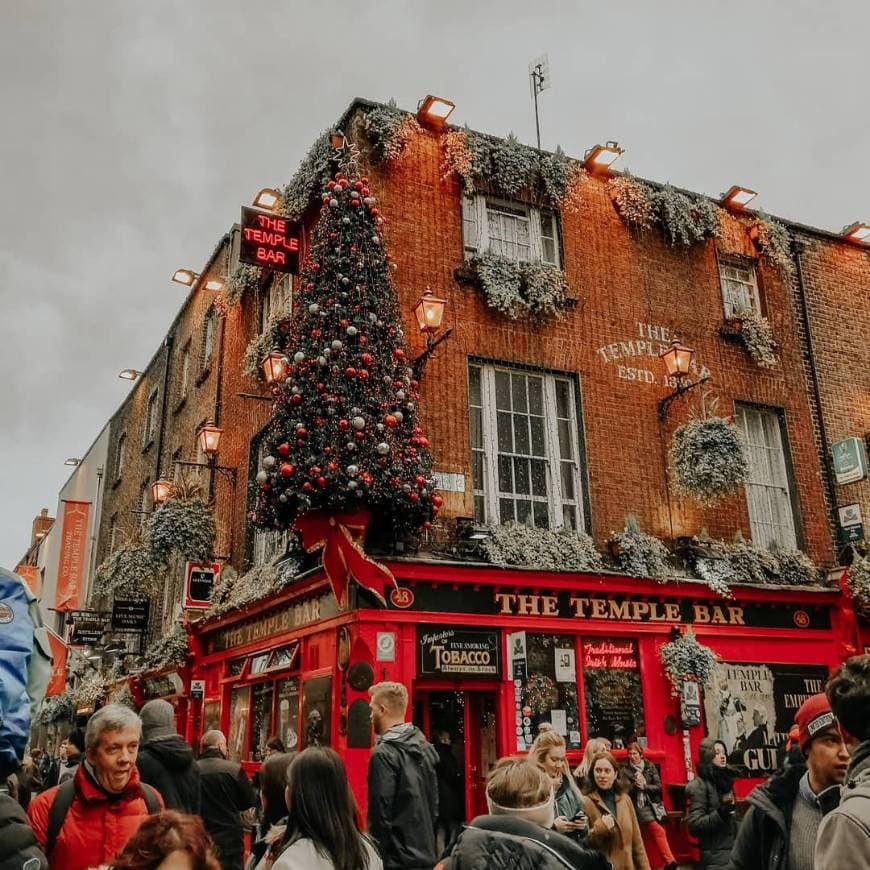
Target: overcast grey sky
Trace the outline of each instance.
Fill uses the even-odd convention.
[[[4,327],[0,400],[0,564],[13,567],[28,546],[31,518],[45,505],[52,511],[67,471],[62,460],[85,452],[130,385],[115,378],[118,369],[146,365],[184,296],[168,278],[178,266],[202,267],[217,240],[260,186],[285,183],[317,133],[336,119],[354,96],[396,101],[408,109],[429,91],[458,103],[452,121],[534,143],[534,123],[527,77],[528,60],[548,51],[554,86],[541,96],[543,146],[578,155],[598,140],[617,139],[628,149],[622,165],[641,175],[715,195],[737,182],[760,191],[759,205],[770,212],[835,231],[855,220],[870,220],[870,129],[867,89],[867,2],[784,0],[638,0],[387,2],[191,0],[78,0],[74,3],[0,0],[0,301]]]

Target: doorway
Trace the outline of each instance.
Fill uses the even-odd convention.
[[[463,688],[450,690],[414,689],[413,722],[420,728],[431,743],[448,743],[459,772],[457,780],[457,800],[462,803],[462,814],[465,821],[488,812],[486,800],[485,784],[487,776],[497,760],[496,735],[497,696],[495,691],[468,690]]]

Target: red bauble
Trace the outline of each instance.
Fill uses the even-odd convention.
[[[369,210],[373,216],[377,216],[379,213],[379,211],[377,207],[373,207]]]
[[[419,440],[419,446],[424,449],[428,448],[430,445],[430,443],[428,439],[422,436]]]
[[[363,175],[360,179],[360,180],[363,185],[368,185],[369,181],[368,177],[364,176]]]
[[[363,345],[367,344],[367,337],[364,335],[360,335],[359,334],[358,339],[359,344]]]
[[[353,198],[355,199],[351,199],[351,205],[354,207],[359,207],[361,203],[359,199],[357,198]]]
[[[336,470],[338,467],[338,463],[334,460],[330,460],[327,464],[327,468],[332,471]]]
[[[415,477],[415,481],[418,487],[424,487],[426,482],[425,479],[422,475],[418,475]]]
[[[307,430],[303,427],[298,427],[296,430],[296,434],[298,438],[304,439],[308,435]]]
[[[310,481],[305,481],[302,487],[304,491],[310,491],[314,488],[313,487]]]
[[[428,530],[432,527],[432,523],[428,520],[423,523],[423,528]]]
[[[352,367],[348,367],[345,371],[346,377],[352,378],[357,375],[357,370]]]
[[[302,401],[302,396],[299,394],[295,394],[291,396],[291,403],[295,404],[296,405],[300,404]]]
[[[362,369],[357,372],[358,377],[363,380],[367,380],[369,376],[369,372],[365,369]]]
[[[340,327],[344,329],[348,327],[349,323],[347,319],[341,319],[339,322]]]
[[[354,184],[353,186],[355,190],[361,191],[364,185],[363,184],[360,180],[357,180]]]
[[[432,503],[434,507],[439,508],[443,505],[443,498],[437,494],[432,497]]]
[[[397,427],[398,422],[397,418],[393,414],[389,414],[384,416],[384,423],[391,428]]]
[[[393,357],[398,360],[399,359],[403,359],[405,356],[405,351],[400,348],[396,348],[393,352]]]
[[[319,466],[315,465],[310,467],[309,472],[312,477],[316,477],[316,476],[320,475],[322,469]]]
[[[355,436],[356,440],[360,441],[364,440],[366,434],[362,431],[357,431],[356,433],[355,431]]]
[[[317,485],[322,488],[325,487],[327,481],[325,477],[321,476],[317,478]]]
[[[316,262],[312,264],[312,270],[316,272],[320,270],[320,263]]]
[[[370,195],[370,191],[368,187],[363,186],[360,190],[361,196],[365,197]]]
[[[292,476],[295,472],[295,467],[290,463],[282,463],[279,468],[279,474],[283,477],[288,477]]]
[[[346,431],[349,427],[349,421],[343,418],[339,420],[339,427],[342,431]]]
[[[330,194],[326,193],[322,194],[322,201],[324,204],[329,202],[331,198]]]
[[[409,499],[413,502],[418,502],[419,500],[419,494],[416,492],[412,491],[408,493],[408,495]]]
[[[372,354],[366,352],[361,354],[360,357],[361,362],[366,366],[371,366],[374,361]]]
[[[290,446],[286,441],[278,446],[277,451],[280,456],[284,457],[288,455],[290,451]]]

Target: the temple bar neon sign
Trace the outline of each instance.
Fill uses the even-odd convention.
[[[298,267],[300,236],[300,227],[299,223],[274,214],[243,206],[241,214],[241,240],[239,261],[277,271],[297,273]]]

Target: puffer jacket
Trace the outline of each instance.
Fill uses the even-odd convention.
[[[597,851],[583,847],[557,832],[542,827],[528,820],[507,815],[486,815],[477,817],[463,831],[453,848],[449,857],[436,866],[436,870],[567,870],[610,870],[610,863]]]
[[[701,870],[725,870],[729,867],[731,854],[737,831],[736,815],[733,811],[724,814],[719,811],[723,804],[719,793],[713,784],[699,774],[686,786],[686,797],[690,804],[687,826],[691,835],[697,838],[701,854]],[[707,738],[701,742],[699,749],[699,765],[711,765],[716,740]]]
[[[46,870],[48,863],[38,844],[36,836],[28,824],[27,818],[23,810],[16,800],[7,794],[0,792],[0,870],[19,870],[26,866],[35,870]]]
[[[200,814],[200,771],[195,761],[191,747],[178,735],[173,736],[152,741],[141,746],[138,754],[137,761],[141,781],[153,786],[162,795],[167,809],[172,809],[189,814]]]
[[[48,860],[52,870],[81,870],[109,863],[148,816],[148,810],[143,796],[137,769],[133,767],[127,787],[118,795],[106,793],[88,774],[84,765],[80,765],[75,774],[75,795]],[[50,808],[60,786],[56,786],[33,798],[28,809],[28,818],[42,848],[46,847]]]
[[[410,870],[414,868],[432,868],[438,859],[435,837],[435,827],[438,814],[438,786],[436,770],[438,754],[416,726],[406,723],[390,729],[379,739],[370,756],[368,775],[368,831],[375,839],[386,870]]]
[[[870,741],[864,741],[859,747],[851,761],[844,785],[839,806],[826,816],[821,823],[816,841],[815,858],[815,870],[840,870],[847,867],[851,870],[870,870]]]

